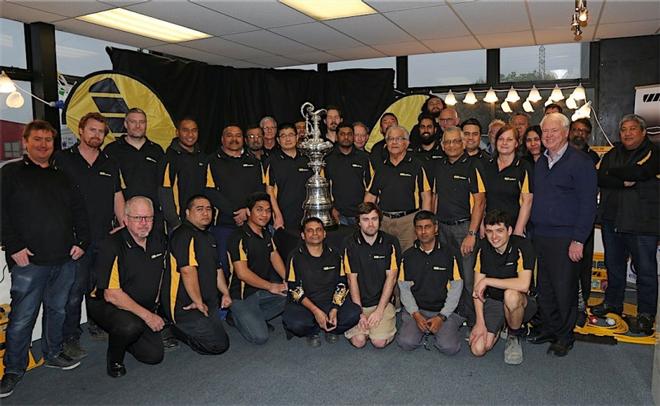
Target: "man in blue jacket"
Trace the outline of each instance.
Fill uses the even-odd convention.
[[[531,217],[535,229],[534,242],[538,257],[538,300],[542,322],[542,333],[533,341],[538,344],[548,342],[552,343],[548,351],[558,356],[566,356],[572,347],[574,340],[573,331],[577,315],[579,262],[583,256],[583,246],[591,231],[596,212],[597,178],[593,162],[585,153],[569,147],[568,139],[570,122],[567,117],[560,113],[550,113],[545,116],[541,122],[543,144],[547,149],[536,163],[535,170],[535,194]]]

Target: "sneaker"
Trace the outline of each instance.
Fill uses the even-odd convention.
[[[506,342],[504,354],[504,363],[511,365],[520,365],[523,361],[523,352],[519,337],[511,335],[509,335]]]
[[[591,308],[591,313],[596,316],[602,318],[606,317],[608,313],[613,313],[618,315],[622,315],[622,309],[607,304],[604,302],[600,304]]]
[[[333,344],[337,343],[339,339],[339,335],[330,333],[325,333],[325,338],[326,342],[330,344]]]
[[[88,355],[88,352],[81,347],[79,340],[70,340],[64,343],[63,349],[63,353],[67,356],[73,360],[78,361],[84,358]]]
[[[171,337],[163,337],[162,340],[164,351],[169,352],[177,349],[179,346],[178,340],[173,336],[169,336]]]
[[[49,359],[45,361],[45,366],[50,368],[54,368],[64,370],[70,370],[75,368],[81,365],[79,361],[74,360],[62,352],[57,356],[55,358]]]
[[[654,316],[647,313],[640,313],[637,318],[637,324],[640,332],[648,336],[653,335],[654,331]]]
[[[20,382],[21,378],[18,374],[6,373],[3,377],[0,386],[0,398],[4,398],[10,396],[13,392],[17,384]]]
[[[311,347],[317,347],[321,346],[321,342],[320,335],[318,334],[312,334],[314,335],[307,336],[306,340],[308,345]]]

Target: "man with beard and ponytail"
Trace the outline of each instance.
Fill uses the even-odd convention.
[[[418,122],[421,121],[422,116],[430,116],[436,129],[434,133],[437,138],[441,138],[442,130],[439,119],[441,111],[447,107],[443,100],[439,97],[431,94],[422,106],[421,112],[418,118]],[[419,124],[416,124],[411,130],[410,135],[411,145],[414,147],[418,147],[421,142],[421,130]]]
[[[418,145],[414,148],[413,153],[422,163],[427,173],[431,172],[435,162],[444,158],[444,153],[439,138],[436,136],[438,128],[432,116],[428,114],[421,114],[419,120],[417,127],[419,132],[418,135]]]
[[[588,144],[592,130],[592,125],[588,118],[581,118],[572,122],[570,127],[569,140],[570,145],[575,148],[584,152],[593,160],[595,166],[600,161],[600,157]]]

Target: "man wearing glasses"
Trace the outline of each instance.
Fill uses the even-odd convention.
[[[260,126],[263,132],[263,148],[267,153],[271,153],[278,148],[278,144],[276,139],[277,133],[277,122],[274,118],[269,116],[264,116],[260,122]]]

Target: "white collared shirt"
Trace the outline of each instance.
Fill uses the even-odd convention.
[[[547,157],[549,169],[550,169],[562,158],[566,151],[569,145],[568,141],[559,151],[554,159],[550,156],[550,152],[547,148],[544,152],[544,155]]]

